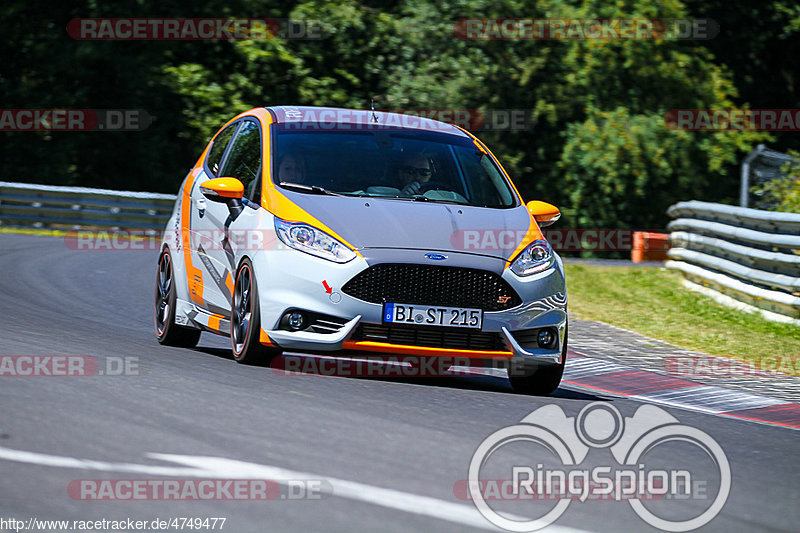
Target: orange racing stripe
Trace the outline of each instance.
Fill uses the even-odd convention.
[[[204,304],[203,295],[203,280],[202,271],[194,266],[191,259],[191,229],[190,225],[191,219],[191,203],[190,192],[195,180],[196,176],[203,166],[194,168],[187,178],[183,188],[181,210],[181,230],[184,261],[187,274],[187,279],[190,296],[195,303],[202,305]]]
[[[261,203],[262,207],[275,216],[289,222],[299,222],[307,224],[325,232],[356,252],[358,256],[363,257],[356,247],[349,243],[325,224],[292,201],[279,190],[272,179],[272,164],[262,165],[262,198]],[[263,161],[271,163],[271,146],[269,125],[273,123],[271,114],[262,108],[252,110],[252,115],[260,117],[262,124],[262,137],[263,141],[262,153]]]
[[[208,320],[208,327],[217,331],[220,331],[220,322],[224,317],[221,315],[216,314],[212,314]]]
[[[234,290],[234,288],[230,271],[228,271],[226,277],[225,281],[225,285],[228,289],[232,297]]]

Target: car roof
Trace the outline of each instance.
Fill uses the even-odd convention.
[[[337,124],[344,125],[357,125],[368,129],[381,126],[432,131],[466,137],[470,137],[464,131],[454,125],[413,114],[396,113],[376,110],[362,110],[327,107],[305,106],[275,106],[266,108],[272,115],[276,123],[312,123],[323,124],[327,127]]]

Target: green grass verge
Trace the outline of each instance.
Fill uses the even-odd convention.
[[[773,365],[767,358],[777,358],[777,371],[800,376],[800,326],[769,321],[760,316],[724,307],[707,297],[684,288],[679,273],[662,268],[613,267],[573,264],[565,264],[566,271],[570,312],[580,319],[601,321],[685,348],[757,364],[761,368]]]

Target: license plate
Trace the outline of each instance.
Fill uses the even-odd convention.
[[[438,326],[473,328],[480,329],[482,325],[482,310],[478,309],[448,307],[428,306],[392,303],[385,303],[383,311],[383,322],[400,324]]]

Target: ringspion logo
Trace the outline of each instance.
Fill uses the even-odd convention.
[[[631,417],[625,417],[609,402],[593,402],[582,409],[577,416],[568,417],[557,404],[540,407],[515,424],[497,430],[481,442],[470,460],[467,481],[469,495],[479,512],[492,524],[505,530],[518,532],[539,530],[552,524],[562,516],[573,501],[607,500],[628,503],[636,514],[648,524],[661,530],[680,532],[693,530],[713,520],[726,503],[731,487],[731,471],[727,457],[717,442],[704,431],[681,423],[664,409],[651,405],[641,405]],[[590,452],[595,458],[604,453],[610,457],[608,462],[592,466],[583,464]],[[457,498],[464,487],[463,480],[453,486]],[[697,505],[687,505],[687,500],[702,501]]]

